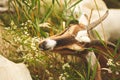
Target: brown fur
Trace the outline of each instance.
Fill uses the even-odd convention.
[[[73,25],[72,25],[67,29],[61,33],[61,34],[50,37],[49,38],[49,39],[54,40],[58,43],[57,44],[51,51],[53,52],[57,52],[63,55],[73,55],[83,57],[81,58],[85,59],[89,52],[90,51],[85,48],[90,48],[90,47],[94,48],[98,48],[101,52],[103,48],[104,50],[104,47],[101,43],[100,45],[102,46],[99,46],[94,43],[95,44],[91,43],[93,44],[90,43],[86,43],[82,42],[83,43],[78,42],[75,38],[78,32],[82,30],[86,30],[86,26],[82,24],[75,24]],[[91,30],[93,28],[106,18],[108,14],[108,10],[105,15],[98,20],[94,22],[87,26],[89,27],[88,30]],[[97,72],[95,79],[96,80],[101,80],[101,67],[98,61]],[[42,47],[46,47],[42,44],[45,43],[46,40],[44,40],[40,42],[39,47],[45,49],[47,49]],[[100,61],[102,57],[103,58],[105,57],[102,55],[99,56],[99,54],[97,54],[97,57]],[[112,48],[110,47],[109,47],[110,49]],[[106,49],[105,51],[107,51]]]

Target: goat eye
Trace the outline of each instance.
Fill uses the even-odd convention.
[[[79,21],[77,20],[71,20],[69,23],[69,25],[74,24],[79,24]]]

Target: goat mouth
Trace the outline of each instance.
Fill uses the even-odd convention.
[[[48,39],[39,44],[39,48],[42,50],[53,50],[54,48],[57,44],[57,42],[56,41],[51,39]]]
[[[42,45],[39,45],[39,49],[42,51],[47,51],[52,49],[46,47]]]

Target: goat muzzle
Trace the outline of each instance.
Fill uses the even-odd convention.
[[[44,41],[40,43],[39,46],[40,50],[43,50],[41,51],[45,50],[49,50],[50,49],[46,47],[46,43],[48,42]]]

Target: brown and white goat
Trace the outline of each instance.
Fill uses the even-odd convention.
[[[53,36],[42,41],[41,41],[39,45],[40,49],[46,51],[44,50],[49,50],[53,52],[57,52],[62,54],[63,55],[78,55],[76,56],[80,55],[77,53],[80,53],[88,62],[91,56],[91,68],[92,70],[96,63],[98,64],[98,65],[96,77],[96,80],[101,80],[101,75],[99,74],[101,74],[99,62],[97,62],[97,59],[93,51],[86,51],[85,48],[87,47],[91,47],[89,46],[92,42],[92,45],[94,41],[91,41],[90,37],[89,39],[89,34],[88,34],[91,29],[92,29],[105,19],[108,15],[108,10],[101,18],[92,23],[88,25],[87,29],[86,30],[86,26],[82,24],[76,24],[72,25],[67,29],[60,34],[58,35]]]
[[[102,15],[103,15],[106,10],[109,10],[109,14],[107,18],[102,22],[102,24],[97,25],[97,27],[92,30],[98,31],[97,32],[100,36],[102,40],[107,41],[114,41],[119,39],[120,37],[120,30],[119,32],[120,26],[120,21],[119,23],[120,15],[120,9],[108,9],[103,0],[84,0],[82,1],[78,4],[77,4],[73,13],[76,17],[77,15],[77,18],[75,19],[79,20],[79,22],[86,25],[90,23],[91,22],[95,21],[96,20]],[[98,37],[94,36],[95,39],[98,39]],[[83,15],[81,17],[80,11]],[[87,17],[85,16],[86,14],[87,16]],[[92,9],[92,13],[91,11]]]

